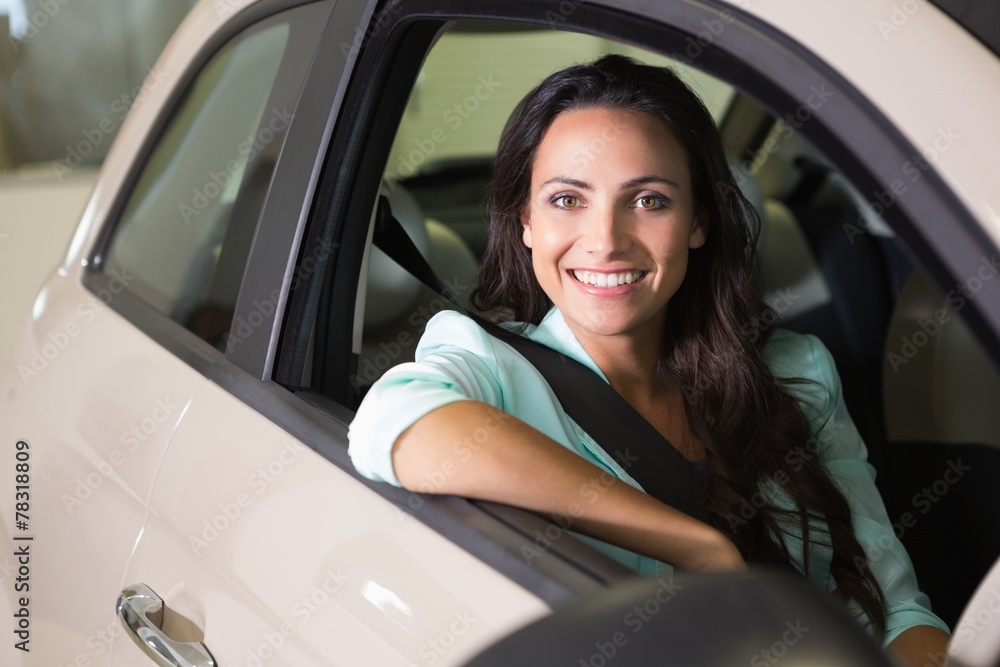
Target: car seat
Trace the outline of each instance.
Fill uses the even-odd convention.
[[[363,312],[358,366],[353,384],[361,394],[390,367],[414,359],[415,348],[427,322],[437,311],[455,308],[452,304],[424,285],[377,248],[370,247],[370,259],[359,292],[364,292],[363,299],[359,296],[359,305]],[[479,266],[474,254],[458,234],[440,222],[425,218],[417,201],[404,187],[395,184],[383,187],[382,194],[388,195],[393,213],[439,277],[449,285],[463,307],[467,307],[476,282]]]
[[[884,358],[884,386],[887,435],[887,462],[893,473],[886,500],[898,532],[912,559],[922,588],[930,597],[935,610],[948,624],[954,624],[973,591],[1000,553],[1000,526],[996,519],[1000,504],[995,482],[1000,476],[1000,411],[996,408],[1000,391],[1000,374],[971,332],[946,299],[918,272],[906,283],[891,320]]]
[[[766,300],[779,312],[780,327],[818,336],[829,349],[837,365],[848,410],[868,449],[870,462],[876,467],[880,489],[888,481],[883,457],[885,435],[881,395],[882,347],[895,297],[893,284],[910,270],[891,237],[891,231],[879,220],[862,219],[858,234],[847,233],[851,225],[858,226],[864,200],[827,162],[825,158],[797,134],[785,135],[779,122],[773,133],[780,150],[769,154],[756,173],[765,198],[759,259]]]

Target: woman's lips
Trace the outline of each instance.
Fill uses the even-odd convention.
[[[630,285],[639,282],[646,275],[646,271],[636,269],[614,272],[602,272],[573,269],[570,272],[574,279],[578,282],[588,286],[600,288],[613,288],[625,285]]]

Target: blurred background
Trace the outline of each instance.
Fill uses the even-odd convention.
[[[191,0],[0,0],[0,284],[5,285],[0,318],[0,364],[4,364],[18,327],[25,325],[32,301],[42,281],[63,255],[104,156],[163,47],[195,2]]]

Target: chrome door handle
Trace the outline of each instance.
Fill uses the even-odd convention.
[[[163,620],[164,603],[162,599],[146,585],[140,583],[125,588],[118,599],[116,607],[118,616],[132,640],[160,667],[217,667],[217,663],[203,643],[186,643],[173,641],[160,630]]]

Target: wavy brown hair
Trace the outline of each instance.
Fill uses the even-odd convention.
[[[854,601],[870,619],[878,636],[884,635],[886,607],[884,595],[853,532],[849,505],[816,456],[801,455],[816,444],[800,404],[786,389],[805,380],[775,378],[762,358],[773,327],[757,323],[776,322],[762,296],[755,270],[755,250],[760,224],[757,214],[742,193],[728,165],[719,133],[704,103],[669,69],[643,65],[623,56],[606,56],[590,64],[573,66],[549,76],[522,100],[504,127],[494,164],[489,199],[490,214],[488,243],[473,304],[482,311],[503,310],[522,323],[538,323],[552,305],[534,276],[530,251],[523,243],[520,215],[527,205],[535,153],[553,118],[566,110],[597,107],[647,113],[661,120],[685,148],[696,208],[708,211],[708,236],[705,245],[691,252],[686,277],[670,302],[658,370],[684,387],[685,411],[693,432],[704,443],[707,478],[706,521],[730,537],[748,561],[759,560],[777,544],[781,560],[790,561],[786,537],[803,539],[804,570],[809,573],[809,545],[820,544],[832,549],[831,571],[840,598]],[[749,518],[740,516],[746,502],[761,498],[760,489],[777,483],[794,503],[795,510],[782,509],[771,498]],[[790,459],[802,467],[789,474]]]

